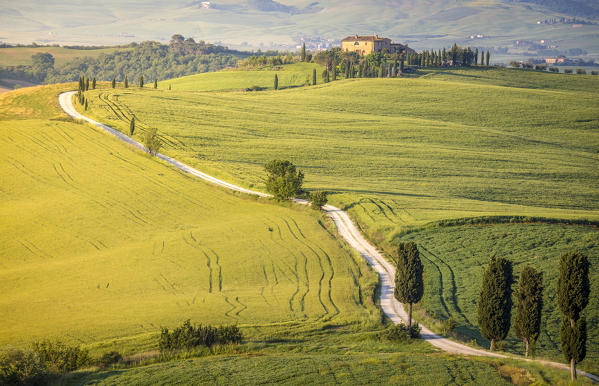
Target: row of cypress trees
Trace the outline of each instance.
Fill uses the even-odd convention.
[[[565,358],[570,364],[571,378],[576,379],[576,364],[585,359],[587,332],[586,319],[580,315],[588,303],[590,294],[589,267],[588,259],[578,250],[561,255],[559,262],[559,273],[556,290],[558,305],[563,315],[560,330],[561,347]],[[508,259],[492,257],[484,272],[477,310],[479,327],[482,335],[491,341],[490,349],[494,351],[496,342],[505,339],[510,329],[511,322],[513,273],[512,264]],[[515,294],[516,304],[515,328],[517,336],[526,344],[526,354],[528,357],[530,346],[534,347],[540,331],[543,302],[542,297],[543,289],[543,274],[529,265],[521,271],[519,288]]]
[[[576,379],[576,364],[582,361],[586,355],[587,326],[586,320],[581,314],[588,304],[590,295],[589,261],[580,251],[573,251],[561,255],[559,261],[559,274],[556,288],[558,305],[563,315],[560,330],[561,347],[565,358],[570,364],[571,378]],[[492,257],[485,270],[478,302],[477,316],[481,334],[490,341],[491,352],[495,349],[496,343],[506,338],[510,329],[512,305],[512,286],[514,282],[512,263],[508,259]],[[530,266],[525,266],[521,272],[519,288],[514,295],[516,302],[515,329],[516,335],[526,344],[526,357],[534,347],[540,332],[543,306],[543,273]],[[421,300],[424,292],[423,269],[417,245],[413,242],[399,244],[396,256],[396,270],[394,296],[399,302],[409,305],[408,318],[408,329],[412,330],[412,306]]]
[[[139,79],[139,87],[142,88],[144,87],[144,77],[142,74]],[[128,88],[129,86],[128,76],[125,76],[123,83],[124,87],[124,88]],[[111,82],[111,86],[113,89],[116,88],[117,84],[116,78],[113,78]],[[156,90],[158,85],[157,83],[157,79],[155,79],[153,85],[153,86]],[[95,83],[95,77],[94,79],[94,85]]]
[[[474,51],[470,47],[464,48],[460,47],[454,44],[454,45],[449,51],[444,48],[436,51],[434,50],[425,50],[420,53],[415,52],[407,54],[407,61],[409,65],[424,67],[436,67],[446,65],[458,66],[459,65],[470,66],[472,65],[489,66],[490,62],[490,51],[479,51],[477,47]]]

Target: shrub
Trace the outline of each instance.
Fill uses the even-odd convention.
[[[555,67],[551,67],[550,66],[549,71],[557,73],[559,73],[559,68]]]
[[[533,67],[533,65],[529,63],[522,63],[522,67],[526,69],[532,69]]]
[[[520,63],[516,61],[510,61],[510,66],[514,68],[518,68],[520,67]]]
[[[327,204],[328,200],[326,192],[318,191],[310,193],[310,197],[312,204],[312,209],[317,210],[321,210],[323,206]]]
[[[34,343],[33,348],[33,352],[39,355],[41,359],[45,362],[46,366],[50,372],[58,374],[63,374],[67,372],[72,371],[90,364],[90,359],[88,351],[75,346],[67,346],[60,342],[55,342],[46,341],[42,342]]]
[[[420,333],[421,329],[417,323],[413,323],[411,333],[408,327],[405,324],[401,323],[400,324],[394,325],[388,328],[381,333],[381,338],[385,340],[397,342],[403,342],[407,341],[411,339],[415,339],[420,338]]]
[[[583,69],[580,68],[576,70],[576,72],[577,74],[586,75],[586,71],[587,70]]]
[[[544,71],[546,70],[546,65],[535,65],[535,70]]]
[[[597,71],[591,71],[591,74],[594,75],[599,75],[599,72]]]
[[[48,375],[46,366],[43,360],[39,354],[32,351],[10,350],[0,354],[0,384],[5,385],[34,385],[47,383],[44,381]]]
[[[99,360],[99,362],[100,366],[105,368],[118,363],[122,360],[122,356],[119,352],[115,351],[110,351],[112,352],[105,353]]]
[[[249,92],[256,91],[261,91],[265,90],[265,87],[257,86],[259,85],[255,85],[245,89]]]
[[[195,328],[188,319],[179,327],[175,328],[172,332],[167,328],[162,328],[161,334],[159,340],[159,350],[166,351],[180,349],[188,349],[199,346],[211,347],[216,344],[223,344],[232,343],[236,344],[241,342],[243,338],[242,334],[238,327],[233,325],[227,326],[222,326],[217,328],[207,325],[199,325]]]
[[[144,143],[148,151],[152,155],[156,155],[161,147],[162,146],[162,142],[159,137],[157,133],[157,128],[149,128],[145,133],[144,139]]]
[[[571,69],[565,69],[564,72],[566,74],[572,74],[573,72],[573,70]]]
[[[449,316],[449,318],[443,321],[442,323],[441,330],[443,335],[448,335],[457,328],[457,324],[453,318]]]

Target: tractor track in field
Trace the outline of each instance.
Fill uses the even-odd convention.
[[[331,205],[325,205],[323,208],[336,226],[339,234],[353,249],[357,251],[378,274],[380,282],[380,305],[385,315],[395,324],[406,323],[408,316],[403,305],[396,300],[393,294],[394,290],[395,269],[391,263],[368,242],[358,229],[346,212]],[[551,361],[531,359],[474,348],[454,341],[433,332],[426,327],[421,325],[421,338],[438,348],[452,354],[475,356],[483,356],[499,358],[517,359],[562,369],[569,370],[569,365]],[[76,93],[75,91],[60,93],[59,102],[65,113],[73,118],[83,120],[113,135],[137,149],[148,152],[144,146],[115,129],[86,117],[78,112],[73,105],[73,97]],[[265,193],[254,191],[228,183],[197,170],[170,157],[159,153],[155,156],[182,171],[202,179],[213,184],[239,192],[264,198],[272,197]],[[577,369],[578,374],[588,377],[594,382],[599,382],[599,377]],[[301,199],[292,199],[296,204],[309,205],[308,201]],[[226,299],[233,307],[226,315],[238,307],[232,304]]]

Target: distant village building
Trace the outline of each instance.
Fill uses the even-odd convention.
[[[385,49],[387,53],[393,53],[412,52],[413,50],[402,44],[392,42],[390,38],[384,38],[377,35],[373,36],[365,36],[353,35],[355,36],[350,36],[342,40],[341,45],[342,51],[347,52],[356,52],[360,55],[367,55],[376,52],[381,52]]]

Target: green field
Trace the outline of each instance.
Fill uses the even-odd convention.
[[[236,323],[244,327],[290,323],[320,326],[326,323],[352,323],[377,320],[379,311],[368,300],[376,279],[360,258],[348,251],[322,227],[326,220],[307,208],[288,208],[230,193],[178,172],[92,128],[66,119],[57,104],[58,92],[74,86],[67,85],[16,91],[2,95],[0,101],[2,190],[0,232],[0,313],[3,317],[0,344],[21,346],[40,338],[60,339],[71,343],[100,344],[120,339],[133,346],[146,344],[164,326],[173,326],[186,319],[212,324]]]
[[[472,69],[468,70],[427,71],[405,79],[368,79],[346,80],[318,86],[255,93],[219,91],[232,88],[216,82],[224,74],[204,74],[196,87],[185,79],[186,91],[158,89],[105,89],[89,92],[90,108],[88,115],[125,131],[131,116],[143,127],[157,127],[167,143],[164,152],[212,174],[253,188],[264,189],[261,166],[271,158],[290,159],[306,172],[306,188],[329,190],[331,202],[349,211],[369,237],[386,250],[406,231],[438,220],[498,215],[597,220],[599,216],[599,130],[599,103],[594,94],[599,80],[590,76],[573,76],[501,69]],[[462,338],[487,344],[476,331],[475,305],[480,283],[473,281],[492,253],[502,253],[513,247],[512,257],[517,266],[539,255],[547,283],[545,333],[539,343],[539,355],[561,360],[557,332],[559,316],[553,299],[558,255],[567,250],[581,248],[595,261],[599,235],[598,229],[563,225],[508,225],[489,226],[491,235],[463,228],[424,231],[404,236],[421,241],[427,257],[427,294],[422,306],[439,321],[451,316],[458,322]],[[599,338],[596,320],[599,308],[596,302],[588,307],[591,340]],[[590,342],[587,368],[597,370],[599,346]],[[453,232],[462,231],[475,241],[451,246]],[[509,235],[507,244],[494,245],[491,236],[498,232]],[[505,346],[507,351],[521,353],[522,349],[512,335]],[[592,281],[597,283],[599,272],[592,270]],[[436,269],[427,251],[437,256]]]
[[[87,49],[83,50],[79,49],[73,49],[62,47],[47,46],[47,47],[42,46],[40,47],[18,47],[0,48],[0,66],[32,65],[31,57],[35,54],[40,53],[50,53],[55,59],[55,66],[61,65],[75,58],[90,57],[97,57],[102,54],[112,53],[118,48],[114,47],[109,47],[98,49]]]
[[[525,265],[530,265],[544,273],[544,307],[542,331],[537,344],[537,356],[562,360],[559,336],[561,314],[556,301],[557,270],[559,255],[570,250],[579,250],[589,257],[591,264],[591,287],[594,292],[599,286],[599,233],[596,227],[574,226],[551,224],[499,224],[494,225],[469,225],[422,230],[402,237],[401,240],[411,240],[418,243],[425,268],[425,295],[420,305],[436,319],[444,320],[452,316],[458,326],[457,332],[467,340],[475,339],[481,346],[488,347],[488,341],[481,336],[478,330],[476,307],[484,268],[491,254],[508,258],[514,263],[514,272],[516,276]],[[593,295],[585,311],[589,326],[587,347],[588,353],[584,365],[596,372],[599,368],[599,297]],[[524,345],[512,331],[505,343],[505,349],[510,352],[523,354]]]
[[[242,91],[253,86],[257,86],[268,89],[274,89],[274,74],[277,74],[279,82],[280,89],[300,87],[312,83],[313,69],[317,69],[317,82],[322,84],[322,74],[324,67],[317,64],[309,63],[297,63],[292,65],[276,66],[260,70],[237,71],[239,70],[223,71],[212,73],[206,73],[188,76],[170,80],[166,80],[158,83],[159,89],[166,89],[170,86],[172,90],[183,91]]]
[[[263,190],[262,166],[272,158],[290,159],[306,171],[306,188],[332,191],[331,202],[347,209],[375,239],[385,241],[406,228],[442,219],[490,215],[522,215],[565,218],[599,219],[599,161],[596,150],[599,146],[599,103],[593,90],[599,87],[599,78],[495,69],[474,69],[465,71],[430,71],[419,77],[407,79],[364,79],[341,81],[319,86],[264,92],[208,92],[143,89],[105,89],[89,92],[90,116],[124,131],[133,115],[141,128],[155,126],[168,142],[163,152],[221,178]],[[224,88],[210,78],[238,78],[229,72],[199,75],[197,89],[216,90]],[[180,81],[192,88],[185,79]]]
[[[517,379],[565,385],[568,372],[512,361],[462,358],[439,354],[426,342],[396,343],[379,339],[383,326],[380,311],[372,301],[376,277],[361,259],[344,248],[322,227],[330,227],[326,220],[305,208],[279,206],[226,191],[189,177],[125,145],[93,127],[70,120],[61,113],[56,99],[60,92],[73,88],[73,84],[14,91],[0,96],[1,160],[3,178],[0,229],[0,314],[4,316],[0,340],[1,347],[23,347],[34,340],[57,339],[89,348],[94,356],[116,349],[132,360],[139,360],[141,366],[106,370],[86,369],[59,379],[57,384],[254,383],[258,381],[289,383],[365,383],[387,379],[394,384],[508,384]],[[164,358],[156,356],[156,337],[160,326],[173,327],[189,317],[196,323],[238,323],[247,338],[243,345]]]

